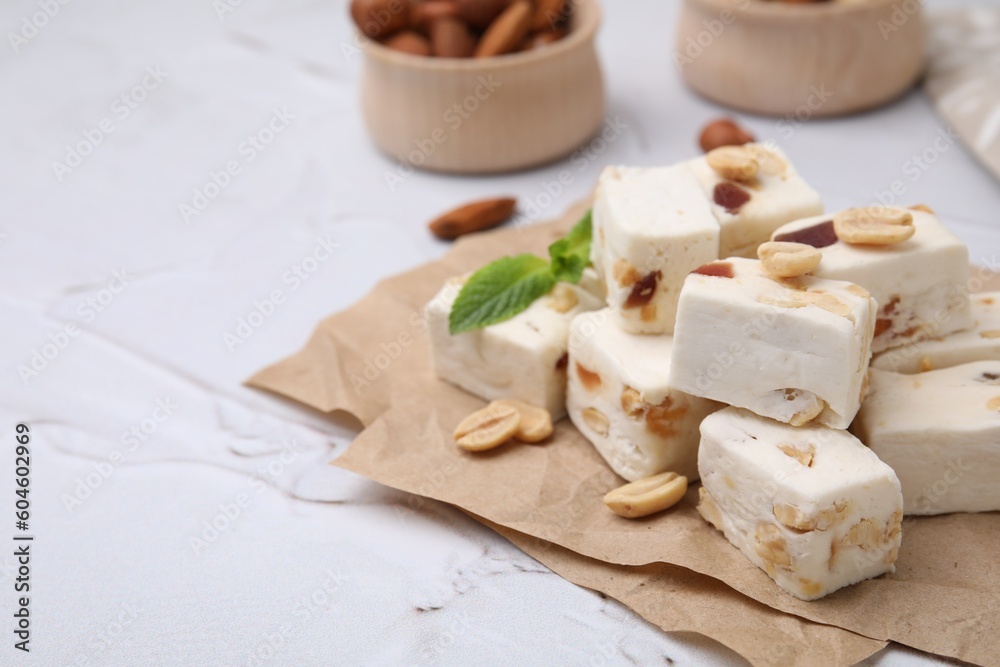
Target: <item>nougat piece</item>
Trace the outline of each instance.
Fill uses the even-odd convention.
[[[971,299],[972,329],[937,338],[917,342],[882,352],[873,358],[872,367],[906,374],[910,374],[946,368],[977,361],[990,360],[1000,360],[1000,292],[974,294]]]
[[[435,373],[441,378],[485,400],[515,398],[548,409],[555,419],[565,414],[565,398],[567,350],[570,323],[575,316],[583,312],[600,308],[603,304],[596,296],[576,285],[561,282],[547,295],[537,300],[526,310],[508,320],[477,330],[454,335],[449,332],[449,314],[465,278],[452,278],[425,307]]]
[[[707,157],[703,156],[691,161],[690,165],[705,195],[712,203],[712,210],[721,227],[719,258],[727,258],[733,256],[756,258],[757,246],[769,240],[773,232],[786,223],[806,217],[822,214],[824,209],[820,195],[797,172],[787,157],[780,149],[760,144],[749,144],[741,148],[756,157],[758,167],[755,176],[746,182],[730,180],[712,168]]]
[[[605,277],[608,304],[612,309],[612,315],[625,330],[631,333],[660,334],[673,333],[678,295],[685,276],[691,270],[719,256],[719,227],[689,166],[685,164],[661,168],[608,167],[600,175],[593,210],[594,238],[592,260]]]
[[[850,283],[806,276],[784,280],[770,278],[759,261],[734,257],[702,266],[686,278],[680,299],[668,383],[679,391],[745,408],[760,415],[797,426],[812,422],[836,428],[847,428],[860,408],[869,364],[876,305],[866,291]]]
[[[696,397],[671,389],[666,380],[671,351],[671,337],[630,334],[622,330],[608,309],[580,314],[572,322],[570,335],[567,398],[567,412],[576,427],[594,446],[616,473],[630,482],[669,470],[685,476],[692,481],[697,478],[698,427],[703,417],[724,406],[713,401]]]
[[[893,470],[848,432],[816,426],[795,428],[731,407],[710,415],[702,422],[699,463],[702,485],[698,511],[753,563],[765,571],[783,590],[802,600],[815,600],[843,587],[893,571],[900,544],[903,503],[899,480]]]
[[[832,216],[819,216],[796,221],[777,230],[772,240],[805,243],[822,249],[823,260],[814,274],[819,277],[853,282],[868,290],[878,302],[879,308],[873,351],[878,352],[914,342],[972,328],[972,319],[967,284],[969,273],[968,249],[928,208],[907,209],[912,215],[915,232],[909,240],[891,245],[856,245],[840,240],[834,229]]]
[[[905,375],[877,369],[872,369],[871,390],[851,430],[896,472],[902,485],[905,514],[927,515],[957,512],[983,512],[1000,510],[1000,360],[976,362],[916,375]]]

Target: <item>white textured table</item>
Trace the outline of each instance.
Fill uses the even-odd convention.
[[[696,130],[719,110],[682,89],[668,53],[677,2],[609,2],[599,43],[609,83],[609,118],[625,126],[616,140],[546,169],[494,178],[456,178],[416,173],[390,193],[384,175],[395,167],[367,143],[355,98],[360,57],[346,50],[351,35],[344,2],[203,0],[150,3],[10,0],[0,10],[0,25],[19,36],[0,48],[0,80],[7,97],[2,109],[0,252],[0,434],[6,443],[0,473],[0,541],[13,535],[14,424],[25,421],[33,427],[31,656],[13,650],[16,567],[11,548],[0,549],[1,664],[89,665],[186,664],[726,664],[741,660],[712,641],[666,636],[615,602],[571,585],[455,510],[394,492],[325,465],[353,437],[353,428],[240,386],[252,372],[304,344],[316,320],[359,299],[378,279],[435,258],[447,249],[423,228],[432,215],[463,200],[504,193],[544,204],[535,217],[552,217],[586,194],[606,163],[659,164],[691,156]],[[890,108],[853,118],[804,124],[746,119],[759,137],[778,139],[832,208],[871,202],[898,179],[903,201],[931,203],[973,247],[974,260],[996,266],[1000,243],[988,230],[1000,210],[1000,188],[954,141],[935,141],[943,130],[922,94],[916,92]],[[889,649],[876,659],[881,665],[932,660],[905,649]],[[556,173],[569,167],[573,182],[553,199],[543,194]],[[42,4],[57,8],[39,31],[23,28]],[[229,179],[213,175],[231,161],[239,171]]]

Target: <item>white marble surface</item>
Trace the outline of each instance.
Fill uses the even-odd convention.
[[[347,445],[353,428],[240,386],[250,373],[301,346],[317,319],[351,304],[381,278],[432,259],[447,249],[423,228],[427,218],[465,199],[510,192],[531,203],[565,164],[497,178],[455,178],[417,173],[391,193],[383,180],[392,163],[374,152],[365,137],[355,97],[360,58],[341,50],[351,40],[344,2],[235,0],[220,21],[212,0],[138,3],[96,0],[67,3],[20,48],[0,46],[0,80],[6,94],[0,143],[0,425],[8,454],[0,466],[0,540],[10,539],[12,514],[14,424],[24,420],[33,427],[33,654],[15,653],[11,633],[13,559],[6,546],[0,559],[0,610],[5,618],[0,663],[57,665],[416,664],[738,664],[736,655],[710,642],[666,636],[616,603],[565,582],[497,536],[449,508],[409,497],[324,465]],[[997,265],[1000,189],[959,145],[932,148],[941,128],[923,95],[916,92],[890,108],[856,117],[792,126],[761,118],[745,119],[758,136],[778,139],[832,208],[872,201],[874,194],[901,180],[905,203],[930,203],[970,242],[976,260]],[[671,64],[669,46],[677,2],[632,1],[608,5],[599,44],[609,81],[609,116],[629,125],[619,140],[573,164],[573,183],[538,215],[551,218],[587,192],[606,163],[659,164],[690,156],[698,126],[719,110],[683,90]],[[178,209],[231,159],[241,170],[204,211],[186,223]],[[52,164],[101,123],[114,130],[75,168],[58,178]],[[243,343],[228,346],[226,337],[275,289],[283,299]],[[68,326],[75,333],[39,374],[23,380],[18,369]],[[292,117],[253,160],[240,144],[269,124],[276,109]],[[43,0],[9,0],[0,7],[0,26],[16,32]],[[931,663],[929,657],[895,647],[877,657],[878,664]],[[157,72],[127,105],[119,98],[141,85],[146,71]],[[925,150],[935,161],[924,171],[911,158]],[[213,520],[226,528],[205,534]]]

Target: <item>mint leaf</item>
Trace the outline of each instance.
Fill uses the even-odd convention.
[[[478,270],[466,282],[455,301],[449,317],[449,330],[452,335],[484,327],[507,320],[528,308],[536,299],[551,291],[557,281],[545,260],[529,253],[497,260]]]
[[[592,233],[592,211],[588,210],[581,220],[575,225],[565,237],[549,245],[552,273],[557,281],[563,281],[575,284],[579,282],[583,271],[590,261],[590,252]]]

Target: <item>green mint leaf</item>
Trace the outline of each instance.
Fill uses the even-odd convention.
[[[588,210],[581,220],[575,225],[565,237],[555,242],[548,247],[551,260],[552,273],[557,281],[563,281],[575,284],[579,282],[583,271],[589,263],[592,233],[592,211]]]
[[[453,305],[449,319],[449,330],[452,335],[488,326],[508,319],[524,311],[538,298],[551,291],[556,282],[548,262],[534,255],[524,254],[497,260],[483,267],[473,274],[464,285]]]

